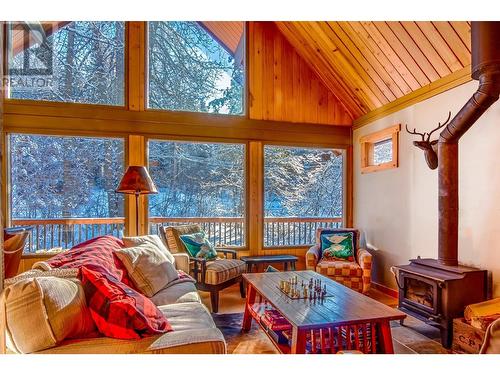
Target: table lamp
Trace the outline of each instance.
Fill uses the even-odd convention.
[[[123,176],[116,191],[117,193],[130,194],[134,194],[136,199],[136,235],[139,235],[139,196],[145,194],[154,194],[158,193],[157,189],[148,172],[147,168],[144,166],[129,166]]]

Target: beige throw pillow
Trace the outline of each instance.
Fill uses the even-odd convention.
[[[160,251],[164,253],[164,254],[171,263],[175,265],[175,259],[171,253],[166,247],[158,235],[144,235],[146,236],[127,237],[123,237],[123,241],[126,247],[134,247],[144,245],[151,245],[157,247]]]
[[[19,281],[9,286],[5,289],[3,297],[5,306],[6,329],[8,338],[7,342],[10,350],[21,353],[30,353],[54,347],[64,340],[71,338],[87,337],[97,332],[85,299],[85,295],[79,279],[67,279],[55,277],[34,277]]]
[[[151,297],[166,286],[170,282],[179,278],[178,273],[173,263],[167,258],[166,254],[157,247],[149,243],[145,243],[140,246],[126,248],[115,251],[116,255],[124,265],[130,278],[134,284],[137,290],[148,297]]]

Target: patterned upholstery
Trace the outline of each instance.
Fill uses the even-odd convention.
[[[196,233],[201,231],[201,227],[198,225],[180,225],[182,226],[170,227],[163,227],[159,228],[160,235],[162,239],[166,244],[170,252],[174,254],[177,253],[188,253],[186,248],[181,239],[180,240],[180,235]]]
[[[370,290],[371,278],[372,256],[367,250],[359,248],[360,233],[357,229],[351,228],[328,229],[322,228],[318,228],[316,235],[317,243],[309,249],[306,255],[306,269],[315,271],[332,279],[352,289],[362,293],[366,293]],[[355,240],[354,245],[356,249],[355,256],[355,261],[351,262],[342,260],[336,261],[321,261],[321,249],[320,238],[321,234],[326,233],[346,232],[347,231],[353,232]]]
[[[221,284],[226,281],[234,278],[239,276],[246,271],[246,265],[243,261],[236,259],[218,259],[214,261],[207,262],[207,268],[205,276],[205,283],[213,285]],[[201,276],[199,274],[199,279]]]
[[[206,262],[205,284],[214,285],[218,285],[235,278],[246,272],[246,265],[243,261],[236,259],[226,259],[216,258],[218,259]],[[162,238],[167,244],[170,251],[175,254],[183,253],[188,254],[184,244],[180,239],[180,235],[196,233],[201,231],[200,225],[180,225],[182,226],[170,227],[161,227],[159,230]],[[198,282],[202,282],[202,273],[198,272]]]

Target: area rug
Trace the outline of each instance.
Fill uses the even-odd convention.
[[[265,334],[260,329],[257,324],[253,323],[251,330],[247,333],[241,332],[241,326],[243,317],[243,313],[230,313],[228,314],[212,314],[214,321],[223,334],[227,343],[227,350],[229,354],[277,354],[278,352]],[[439,330],[428,325],[410,316],[406,319],[404,327],[397,322],[392,322],[391,325],[393,338],[394,350],[396,354],[443,354],[450,353],[438,343],[439,335]]]

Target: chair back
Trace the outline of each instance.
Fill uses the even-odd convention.
[[[3,246],[4,260],[5,278],[10,278],[16,276],[18,272],[21,259],[23,251],[25,247],[26,242],[30,233],[29,231],[23,231],[17,233],[13,235],[5,241]]]
[[[359,229],[351,228],[323,228],[321,227],[316,229],[316,237],[315,235],[316,243],[320,250],[319,258],[320,260],[322,255],[321,248],[321,235],[324,234],[349,233],[353,233],[353,242],[354,258],[357,262],[357,250],[359,249],[360,233]]]
[[[164,242],[171,253],[185,253],[189,254],[184,244],[180,238],[181,235],[197,233],[202,231],[201,227],[197,224],[188,224],[190,225],[170,226],[162,226],[159,228],[160,236]]]

